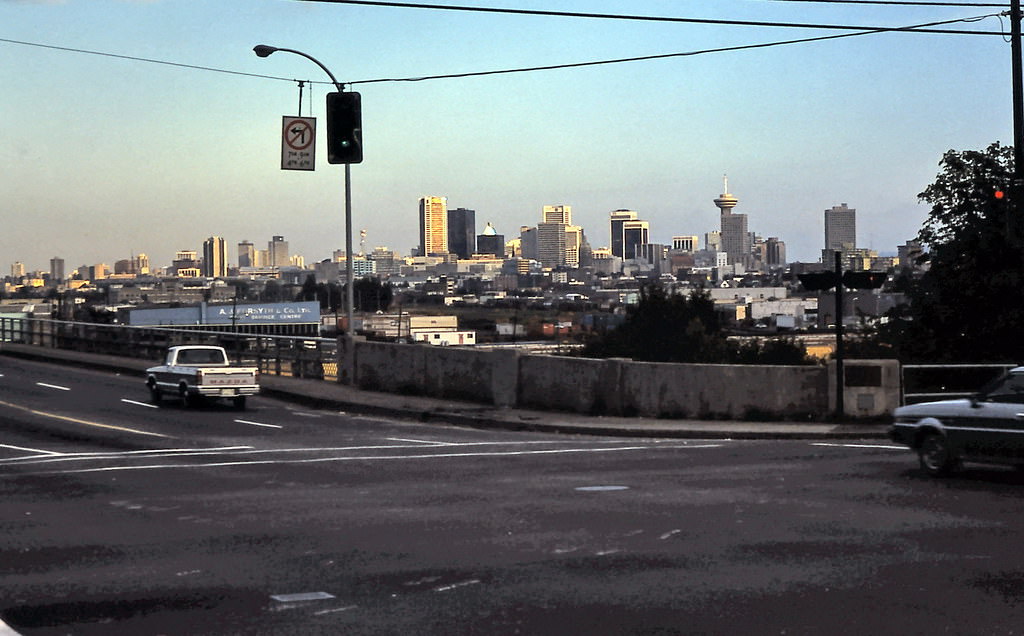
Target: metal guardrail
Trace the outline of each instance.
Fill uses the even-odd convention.
[[[1012,364],[913,364],[901,366],[901,404],[907,404],[938,399],[949,399],[973,395],[986,384],[1018,365]]]
[[[168,347],[185,344],[205,344],[223,346],[233,361],[259,367],[263,374],[338,381],[338,360],[337,341],[329,338],[259,335],[189,329],[142,327],[75,322],[32,318],[0,318],[0,344],[6,342],[160,361]]]

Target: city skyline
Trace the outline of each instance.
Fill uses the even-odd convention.
[[[479,228],[488,221],[509,238],[551,203],[570,205],[593,245],[604,245],[608,212],[628,208],[650,223],[652,241],[668,244],[674,235],[710,232],[721,220],[708,195],[726,172],[754,231],[786,241],[790,260],[815,261],[820,257],[823,210],[845,201],[856,207],[862,247],[889,254],[915,235],[929,212],[915,198],[935,177],[941,156],[948,149],[977,149],[1011,138],[1009,45],[998,36],[880,33],[839,40],[582,68],[417,82],[379,80],[699,51],[837,34],[836,29],[794,29],[481,14],[292,1],[182,5],[164,0],[149,2],[0,0],[3,100],[0,200],[5,202],[0,258],[42,271],[55,254],[74,267],[147,252],[154,263],[167,264],[178,249],[199,249],[208,236],[223,236],[231,243],[285,234],[293,252],[318,261],[344,245],[342,170],[326,163],[323,106],[328,80],[314,64],[290,54],[257,59],[251,48],[260,43],[306,50],[362,94],[365,162],[352,167],[353,226],[367,231],[367,245],[386,245],[404,254],[418,244],[416,223],[409,223],[409,201],[430,192],[445,193],[451,206],[475,210]],[[605,0],[587,8],[608,13],[796,23],[904,26],[996,12],[983,7],[845,6],[739,0],[718,3]],[[280,171],[281,116],[297,114],[299,91],[294,79],[305,80],[300,113],[319,118],[315,172]],[[998,33],[999,20],[947,26]]]

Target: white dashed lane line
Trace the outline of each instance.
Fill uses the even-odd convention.
[[[69,391],[72,390],[68,387],[40,382],[36,382],[36,385],[42,387],[65,391]]]
[[[255,426],[262,427],[279,429],[283,429],[284,427],[280,425],[270,424],[251,421],[239,419],[235,419],[234,422]]]
[[[134,405],[139,406],[156,409],[161,408],[157,405],[126,399],[121,399],[121,402]]]

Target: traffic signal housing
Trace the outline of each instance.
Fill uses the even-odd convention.
[[[846,271],[843,275],[843,282],[844,286],[850,289],[876,289],[882,287],[887,278],[886,272],[866,271]]]
[[[821,291],[830,289],[836,286],[836,274],[832,271],[825,271],[821,272],[814,272],[798,274],[798,278],[806,291]]]
[[[363,159],[361,115],[361,93],[348,91],[327,93],[326,100],[328,161],[331,164],[344,164],[361,163]]]

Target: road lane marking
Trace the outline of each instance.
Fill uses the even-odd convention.
[[[879,444],[847,443],[825,443],[819,442],[810,444],[814,446],[850,448],[872,448],[896,450],[907,450],[908,446],[903,446]]]
[[[206,468],[269,465],[304,464],[358,461],[379,461],[462,458],[471,457],[510,457],[538,455],[581,453],[600,453],[624,451],[651,450],[650,446],[630,446],[626,447],[587,449],[577,448],[569,449],[491,452],[457,453],[447,453],[407,455],[357,456],[295,459],[231,461],[191,464],[156,464],[133,466],[115,466],[94,468],[74,469],[63,471],[44,471],[36,474],[68,474],[185,468]],[[274,451],[252,451],[256,452],[276,452]],[[313,449],[300,449],[308,452]]]
[[[434,588],[433,592],[450,592],[457,589],[466,587],[472,585],[477,585],[481,583],[480,579],[474,579],[471,581],[464,581],[460,583],[454,583],[451,585],[443,585],[438,588]]]
[[[314,615],[319,616],[328,614],[341,612],[348,611],[358,608],[356,604],[333,609],[327,609],[314,612]]]
[[[89,421],[55,414],[37,410],[3,401],[0,401],[0,406],[4,406],[39,416],[83,425],[93,427],[148,436],[163,438],[171,438],[171,436],[152,432]]]
[[[659,540],[666,540],[680,533],[682,529],[675,529],[662,534],[659,538]]]
[[[0,459],[0,465],[17,463],[24,464],[36,464],[98,459],[108,459],[127,458],[143,456],[158,457],[193,456],[224,454],[231,451],[253,450],[253,446],[233,446],[231,447],[167,449],[157,449],[130,451],[97,452],[79,453],[51,453],[45,457],[27,457]]]
[[[233,420],[238,423],[246,424],[255,426],[273,428],[279,429],[283,429],[284,427],[280,425],[269,424],[239,419]]]
[[[412,439],[396,438],[392,437],[393,438],[385,438],[389,441],[407,442],[409,443],[429,445],[438,446],[453,446],[457,444],[455,443],[441,442],[437,441]]]
[[[36,382],[36,385],[47,388],[66,391],[70,391],[71,388],[58,385],[49,384],[41,382]]]
[[[121,402],[144,407],[156,409],[161,408],[157,405],[151,404],[132,400],[126,399],[121,399]]]
[[[48,451],[40,449],[30,448],[4,444],[0,444],[0,447],[23,451],[32,452],[44,455],[60,455],[61,453],[52,451]]]

